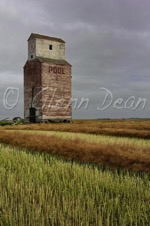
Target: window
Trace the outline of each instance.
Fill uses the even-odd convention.
[[[31,59],[33,59],[33,55],[31,55]]]
[[[52,45],[49,45],[49,50],[52,50]]]

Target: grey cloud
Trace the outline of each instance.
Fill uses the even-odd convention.
[[[68,0],[58,1],[60,0],[51,1],[43,0],[40,7],[44,8],[47,15],[51,14],[55,18],[56,22],[63,23],[63,22],[73,24],[71,25],[81,22],[87,23],[88,25],[92,25],[96,24],[98,28],[103,26],[114,27],[122,28],[126,30],[135,30],[139,31],[148,30],[150,27],[149,20],[150,2],[147,0],[121,0],[123,1],[117,0],[93,0],[92,2],[88,0],[84,1],[77,0],[75,1]]]
[[[80,118],[121,117],[149,117],[150,113],[149,107],[150,65],[149,61],[150,57],[150,13],[150,2],[147,0],[95,0],[91,1],[55,0],[50,1],[46,0],[41,1],[37,0],[28,0],[24,2],[17,0],[9,0],[9,7],[5,0],[0,1],[0,25],[1,29],[0,38],[0,76],[1,80],[0,85],[0,113],[4,115],[16,116],[23,115],[23,67],[27,59],[27,40],[31,32],[39,33],[63,38],[66,42],[67,54],[67,60],[73,65],[73,97],[79,98],[79,100],[83,97],[90,99],[89,109],[85,110],[84,108],[73,110],[73,114],[74,118]],[[103,86],[112,92],[114,99],[121,98],[125,101],[131,96],[135,96],[136,100],[140,97],[145,97],[147,100],[147,107],[143,110],[140,108],[135,111],[131,109],[114,109],[113,104],[108,109],[99,112],[96,107],[104,101],[104,94],[98,89]],[[3,92],[9,86],[19,87],[20,93],[20,97],[18,105],[11,111],[6,111],[2,103]]]

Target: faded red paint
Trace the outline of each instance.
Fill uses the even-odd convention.
[[[49,66],[49,73],[53,72],[55,74],[65,74],[64,69],[63,67],[51,66]]]
[[[71,84],[71,65],[67,64],[65,65],[49,64],[45,62],[41,62],[40,60],[36,59],[34,60],[27,61],[24,67],[24,100],[25,118],[27,119],[29,116],[29,108],[31,107],[32,95],[32,87],[34,86],[35,93],[34,94],[35,97],[33,103],[33,107],[39,110],[39,114],[43,120],[45,116],[48,119],[60,117],[58,118],[70,118],[71,120],[72,114],[71,104],[70,102],[72,94],[71,89],[72,89]]]

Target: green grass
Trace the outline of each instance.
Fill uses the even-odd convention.
[[[0,121],[0,126],[9,126],[13,124],[13,122],[9,121]]]
[[[149,173],[141,173],[140,175],[123,171],[111,171],[107,169],[101,169],[93,165],[72,163],[64,161],[46,154],[33,153],[22,150],[1,145],[0,148],[0,226],[60,226],[131,226],[129,225],[144,226],[149,225],[150,219],[149,215],[150,211],[150,188]]]

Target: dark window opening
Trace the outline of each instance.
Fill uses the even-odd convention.
[[[49,50],[52,50],[52,45],[49,45]]]
[[[31,59],[33,59],[33,55],[31,55]]]

